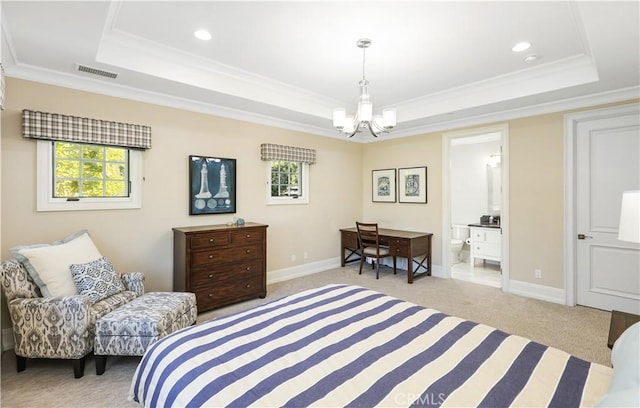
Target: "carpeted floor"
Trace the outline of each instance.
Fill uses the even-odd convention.
[[[416,280],[411,286],[406,283],[406,275],[400,271],[395,277],[389,268],[381,269],[379,281],[369,268],[361,277],[354,266],[331,270],[292,280],[270,285],[266,299],[257,299],[201,314],[198,318],[199,322],[228,314],[277,299],[295,292],[332,283],[344,283],[364,286],[427,307],[498,328],[506,332],[523,336],[568,352],[580,358],[606,365],[610,365],[610,351],[606,345],[608,335],[610,312],[583,307],[570,307],[503,293],[498,289],[457,280],[428,277]],[[41,360],[29,360],[25,372],[15,373],[15,356],[10,350],[2,354],[0,407],[134,407],[138,405],[127,400],[130,382],[139,360],[137,357],[112,357],[108,359],[106,372],[101,376],[96,376],[93,358],[88,357],[84,378],[74,379],[71,364],[63,361]]]

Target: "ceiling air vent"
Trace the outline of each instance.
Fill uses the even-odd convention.
[[[114,73],[90,67],[84,65],[78,64],[77,66],[79,71],[87,73],[104,77],[112,79],[114,79],[119,75],[116,73]]]

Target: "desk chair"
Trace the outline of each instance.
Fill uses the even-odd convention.
[[[381,246],[379,241],[378,224],[376,223],[366,223],[356,222],[356,224],[358,235],[358,242],[360,250],[360,265],[359,274],[362,274],[362,268],[366,257],[375,258],[374,262],[376,270],[376,279],[379,279],[379,268],[380,260],[386,257],[391,256],[389,247],[385,246]],[[396,256],[393,256],[393,264],[394,276],[396,273]]]

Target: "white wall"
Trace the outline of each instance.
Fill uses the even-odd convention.
[[[460,144],[450,147],[451,207],[451,219],[453,224],[467,225],[467,224],[479,222],[481,216],[490,214],[488,206],[488,189],[487,162],[490,155],[499,154],[500,141]]]

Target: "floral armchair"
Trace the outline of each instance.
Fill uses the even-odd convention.
[[[144,293],[144,275],[140,272],[127,273],[120,275],[125,290],[93,303],[85,296],[80,295],[43,297],[40,290],[21,262],[15,259],[10,259],[0,264],[1,281],[12,322],[15,345],[15,351],[18,373],[26,368],[26,358],[72,359],[75,379],[83,376],[86,355],[93,351],[95,323],[98,319]]]

